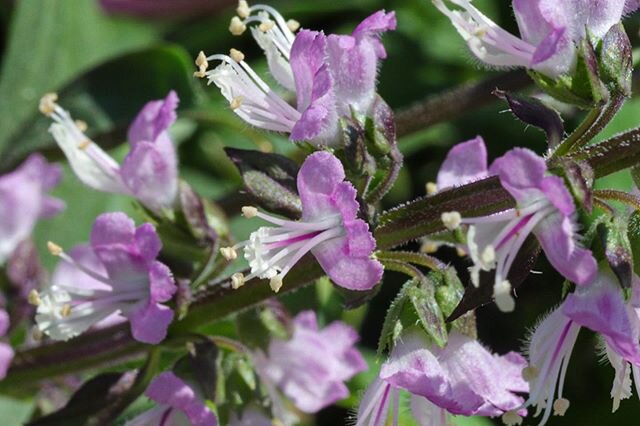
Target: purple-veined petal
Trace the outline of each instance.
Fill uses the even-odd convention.
[[[541,245],[547,258],[554,268],[569,280],[580,285],[589,283],[595,278],[597,270],[596,261],[591,251],[580,247],[576,242],[577,235],[574,220],[559,213],[553,213],[541,221],[533,231]]]
[[[321,151],[308,156],[299,171],[297,179],[297,187],[303,206],[303,219],[307,220],[336,212],[336,209],[331,202],[330,198],[338,184],[344,180],[345,176],[343,167],[339,160],[328,152]]]
[[[372,288],[381,280],[384,268],[379,261],[365,257],[349,257],[349,246],[346,238],[336,238],[320,244],[311,251],[320,264],[323,269],[335,283],[347,289],[364,291]]]

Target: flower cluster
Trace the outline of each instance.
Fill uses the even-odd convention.
[[[64,391],[65,382],[76,392],[65,405],[40,403],[35,423],[63,423],[71,412],[82,424],[282,426],[305,425],[317,413],[362,391],[351,421],[357,426],[400,425],[410,415],[419,425],[448,426],[457,415],[499,418],[508,426],[522,424],[525,416],[538,417],[542,426],[554,416],[565,416],[571,404],[564,386],[579,333],[594,332],[614,375],[610,394],[614,411],[640,387],[640,192],[604,189],[600,177],[630,169],[635,183],[640,185],[638,128],[599,143],[598,137],[631,93],[632,48],[620,20],[640,8],[638,0],[512,0],[520,37],[501,29],[467,0],[431,0],[437,9],[449,18],[479,61],[494,67],[523,67],[546,94],[541,100],[497,90],[519,120],[544,130],[549,145],[545,155],[513,145],[499,154],[479,136],[450,148],[425,196],[392,207],[390,193],[403,164],[400,123],[376,90],[380,64],[388,56],[381,37],[397,29],[396,13],[380,10],[363,19],[348,36],[307,29],[270,6],[240,0],[228,28],[235,37],[250,31],[278,88],[268,85],[235,48],[227,54],[197,55],[195,76],[214,84],[237,116],[253,128],[284,134],[290,158],[271,152],[240,149],[242,140],[223,151],[237,168],[247,192],[231,193],[219,203],[197,194],[187,183],[196,173],[188,150],[193,142],[203,149],[209,135],[198,128],[216,106],[181,94],[183,117],[178,121],[179,98],[176,90],[145,104],[127,129],[129,149],[120,162],[101,145],[102,138],[58,104],[54,92],[42,97],[38,109],[52,121],[49,131],[78,180],[95,191],[129,196],[134,207],[129,213],[102,211],[93,221],[88,242],[67,250],[39,235],[38,220],[60,214],[66,204],[48,194],[61,180],[63,169],[38,154],[0,161],[0,167],[15,168],[0,176],[0,392],[21,395],[29,389]],[[548,313],[534,328],[522,351],[493,352],[478,335],[475,310],[494,301],[501,314],[516,311],[516,292],[541,257],[545,258],[554,273],[565,280]],[[160,16],[197,14],[216,6],[199,0],[154,1],[101,0],[107,12]],[[370,384],[361,386],[374,351],[362,350],[358,327],[373,327],[362,309],[346,315],[341,308],[378,307],[388,295],[380,287],[391,288],[393,299],[386,310]],[[592,110],[575,130],[566,136],[562,117],[545,103],[549,98]],[[49,275],[37,252],[45,246],[58,262]],[[109,366],[80,387],[79,370]],[[442,247],[455,247],[459,256],[448,264],[439,259]],[[172,136],[184,141],[181,171]],[[86,413],[86,393],[95,400],[95,413]],[[243,220],[234,223],[229,216],[242,205]],[[246,238],[236,228],[258,222]],[[403,111],[404,122],[423,107]],[[400,274],[409,277],[403,285],[392,287]],[[424,241],[424,250],[415,251],[414,241]],[[446,96],[426,105],[445,105]],[[521,293],[517,308],[528,302]]]

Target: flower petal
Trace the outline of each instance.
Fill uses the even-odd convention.
[[[193,426],[216,426],[218,423],[214,414],[196,394],[194,390],[172,372],[164,372],[157,376],[151,383],[145,392],[146,396],[158,403],[184,412]]]
[[[149,303],[137,309],[127,316],[131,324],[131,329],[133,337],[140,342],[151,344],[158,344],[166,337],[169,324],[172,322],[174,315],[173,311],[169,308],[163,305],[155,303]]]
[[[330,198],[338,184],[343,181],[345,177],[344,168],[338,159],[330,153],[325,151],[319,151],[308,156],[299,171],[297,178],[297,186],[303,207],[303,219],[307,220],[332,214],[337,213],[337,209],[333,204]]]
[[[145,141],[148,142],[153,142],[174,123],[177,117],[176,112],[179,103],[179,99],[175,91],[171,90],[168,94],[165,99],[150,101],[140,111],[129,128],[128,133],[128,140],[134,146],[139,142]]]
[[[501,157],[494,161],[490,168],[490,174],[494,174],[499,176],[502,186],[515,198],[518,203],[525,204],[532,198],[540,195],[539,191],[547,169],[544,159],[528,149],[522,148],[514,148]]]
[[[0,343],[0,380],[5,378],[10,365],[15,353],[11,346],[4,343]]]
[[[596,260],[590,250],[587,250],[578,246],[575,241],[577,237],[575,230],[576,226],[572,219],[566,217],[559,213],[554,213],[546,217],[535,227],[534,232],[544,251],[547,258],[554,268],[569,280],[580,285],[590,283],[595,277],[597,270]]]
[[[161,262],[156,261],[151,264],[149,272],[150,290],[150,302],[165,302],[171,299],[177,290],[177,287],[175,283],[171,272],[169,268]]]
[[[479,136],[471,140],[457,144],[450,150],[440,168],[437,178],[437,186],[438,190],[442,190],[446,188],[458,186],[484,178],[488,176],[487,157],[486,147],[483,138]]]
[[[640,346],[638,342],[639,334],[637,327],[632,327],[631,315],[635,315],[632,308],[628,307],[612,273],[601,271],[592,283],[578,287],[576,291],[568,296],[562,307],[562,312],[577,323],[602,334],[608,345],[627,361],[634,363],[640,363]]]
[[[362,291],[371,289],[381,280],[383,273],[383,267],[381,263],[376,260],[365,257],[353,257],[349,256],[349,245],[346,238],[336,238],[320,244],[311,250],[323,269],[335,283],[342,287],[352,290],[357,290]]]
[[[167,134],[163,132],[155,142],[140,141],[135,144],[125,159],[121,169],[121,175],[124,182],[134,196],[146,206],[153,210],[168,209],[172,207],[177,196],[178,180],[178,174],[175,150]]]

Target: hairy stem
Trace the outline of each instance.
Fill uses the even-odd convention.
[[[396,114],[397,132],[398,137],[404,136],[429,127],[441,122],[450,121],[473,110],[487,105],[499,100],[493,93],[496,88],[506,91],[516,91],[526,88],[532,83],[526,72],[518,70],[492,76],[483,80],[466,84],[437,95],[429,97]]]

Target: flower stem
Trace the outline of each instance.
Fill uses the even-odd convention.
[[[586,145],[605,128],[614,117],[624,104],[625,97],[621,95],[616,95],[610,102],[603,107],[594,109],[589,112],[583,121],[555,150],[551,155],[552,158],[562,156],[570,153]]]

